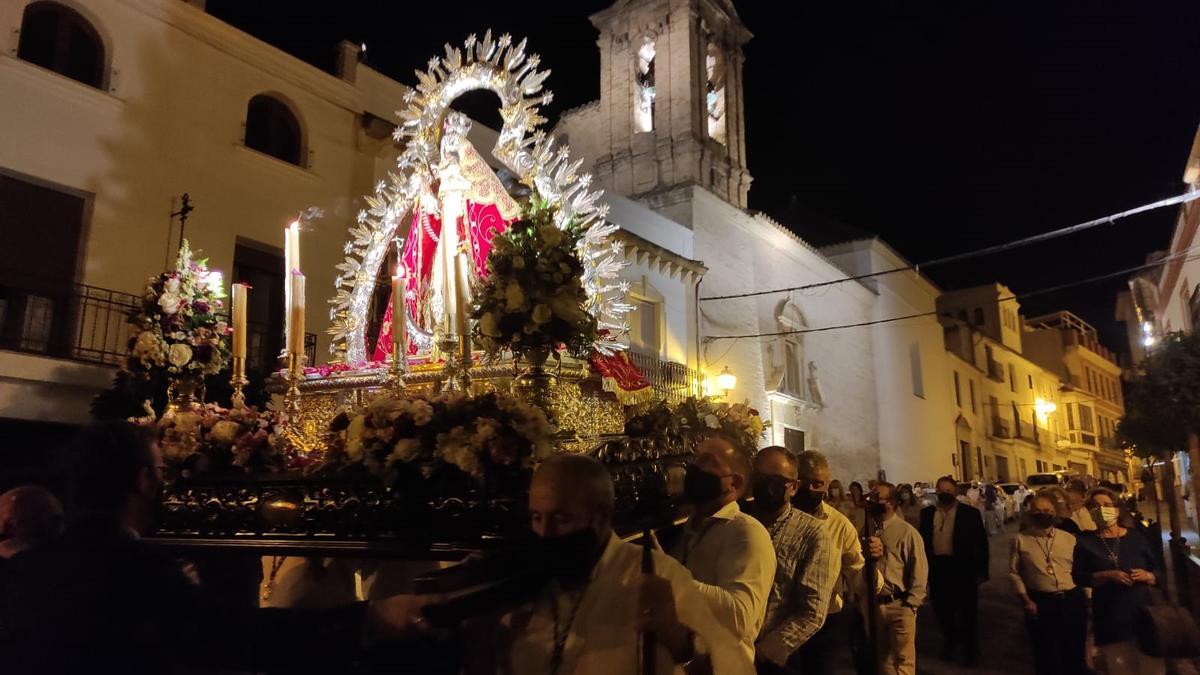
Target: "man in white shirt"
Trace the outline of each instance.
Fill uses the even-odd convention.
[[[641,574],[642,548],[619,540],[612,532],[613,488],[607,469],[595,459],[581,455],[557,455],[543,462],[534,475],[528,500],[532,527],[537,536],[586,544],[577,548],[583,556],[565,556],[582,564],[551,581],[533,602],[510,614],[505,621],[511,640],[508,662],[500,671],[517,675],[565,675],[591,673],[614,675],[639,672],[639,630],[654,630],[657,644],[657,672],[681,674],[688,663],[710,658],[715,673],[753,674],[752,661],[737,646],[737,640],[715,619],[686,569],[665,554],[654,551],[654,574]]]
[[[722,438],[714,437],[699,443],[694,460],[688,465],[684,488],[686,498],[695,507],[672,554],[688,568],[717,619],[741,641],[745,653],[752,659],[754,655],[754,643],[762,627],[776,569],[775,552],[768,532],[756,519],[741,511],[737,503],[747,487],[751,472],[750,459]]]

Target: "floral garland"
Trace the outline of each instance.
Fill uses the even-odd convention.
[[[769,422],[763,421],[757,410],[744,403],[714,402],[706,398],[690,397],[675,406],[661,400],[631,408],[626,423],[626,434],[632,437],[656,438],[671,443],[691,446],[709,436],[719,435],[727,439],[740,450],[752,455],[756,452]]]
[[[451,465],[472,476],[483,476],[491,466],[530,467],[537,460],[553,453],[553,440],[557,431],[541,409],[507,394],[493,393],[472,397],[455,391],[437,394],[381,395],[362,410],[338,415],[331,423],[333,437],[324,461],[326,466],[364,465],[373,475],[388,478],[399,464],[436,463]]]
[[[130,327],[129,354],[124,368],[133,375],[146,378],[156,371],[163,371],[174,377],[188,376],[198,378],[216,374],[225,368],[229,358],[228,337],[231,333],[230,326],[215,313],[222,308],[223,289],[220,272],[208,270],[206,259],[193,260],[188,243],[185,239],[181,245],[175,268],[149,279],[141,308],[129,318]]]
[[[588,295],[583,283],[584,266],[578,252],[585,232],[571,224],[561,229],[555,224],[555,209],[534,193],[524,207],[521,219],[514,221],[506,231],[494,237],[487,262],[487,275],[473,294],[478,304],[471,316],[477,321],[473,337],[476,345],[493,357],[506,350],[519,354],[564,346],[571,355],[585,359],[598,337],[598,321],[588,310]]]
[[[275,473],[287,467],[284,445],[277,433],[282,427],[281,415],[272,411],[259,411],[253,407],[227,409],[209,402],[193,409],[165,415],[156,419],[152,414],[134,421],[154,429],[165,461],[184,478],[195,474],[239,472],[256,473]]]

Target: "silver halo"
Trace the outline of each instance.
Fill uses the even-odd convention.
[[[491,154],[559,210],[555,219],[560,228],[573,220],[586,230],[579,248],[584,267],[583,283],[589,295],[588,311],[596,317],[604,334],[594,345],[604,355],[624,347],[617,340],[629,330],[624,316],[633,308],[624,299],[629,285],[619,280],[619,272],[626,264],[618,246],[607,240],[618,227],[606,221],[607,205],[598,203],[602,190],[590,190],[591,175],[577,173],[584,160],[569,161],[569,149],[535,128],[546,121],[539,113],[539,106],[551,102],[552,92],[539,93],[550,71],[538,71],[539,56],[525,54],[526,39],[515,45],[507,33],[494,40],[490,28],[481,41],[473,34],[466,39],[462,49],[445,44],[445,57],[431,57],[426,72],[416,71],[419,84],[405,95],[406,109],[397,112],[400,123],[393,137],[405,147],[397,162],[397,171],[376,186],[375,194],[364,196],[369,208],[359,213],[344,249],[345,259],[335,267],[340,271],[331,303],[331,353],[352,364],[367,361],[366,318],[377,275],[400,223],[410,211],[422,179],[432,177],[439,161],[438,127],[452,100],[469,91],[487,89],[499,96],[503,125]]]

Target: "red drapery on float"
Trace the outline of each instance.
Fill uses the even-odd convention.
[[[632,405],[650,400],[653,396],[652,386],[640,369],[632,362],[626,352],[620,351],[608,356],[596,354],[591,359],[591,365],[594,371],[601,375],[605,390],[614,393],[621,405]]]

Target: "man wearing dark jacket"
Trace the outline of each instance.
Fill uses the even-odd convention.
[[[920,529],[930,564],[929,586],[932,604],[946,640],[942,658],[951,659],[959,646],[964,649],[965,665],[977,666],[979,654],[977,625],[978,585],[988,579],[988,538],[979,509],[957,501],[957,482],[947,475],[937,481],[937,504],[921,510]]]

